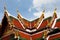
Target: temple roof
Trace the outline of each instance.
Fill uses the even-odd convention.
[[[11,16],[9,16],[10,20],[11,21],[12,21],[15,26],[15,27],[19,28],[23,30],[24,29],[21,22],[19,22],[19,20]]]

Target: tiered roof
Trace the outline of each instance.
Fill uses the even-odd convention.
[[[18,16],[17,17],[14,17],[9,14],[8,14],[8,12],[5,7],[4,16],[6,16],[7,19],[7,22],[8,22],[9,26],[8,27],[13,28],[9,30],[10,31],[10,30],[13,31],[13,34],[16,34],[16,33],[14,33],[14,32],[20,31],[18,33],[21,34],[22,37],[27,38],[28,40],[31,40],[29,39],[31,36],[32,35],[32,39],[35,40],[35,37],[39,38],[38,37],[41,37],[42,35],[41,34],[44,34],[45,35],[44,33],[46,31],[48,32],[49,31],[49,33],[47,35],[50,33],[51,33],[51,29],[53,29],[54,32],[55,27],[57,27],[60,28],[60,19],[56,19],[57,18],[56,9],[54,10],[54,13],[53,16],[51,16],[47,18],[44,18],[44,11],[42,12],[42,15],[40,17],[32,21],[29,21],[25,19],[21,16],[20,12],[18,10],[17,13],[18,13]],[[53,24],[55,24],[55,27],[52,27]],[[27,37],[23,36],[26,35]],[[41,36],[38,35],[41,35]],[[48,30],[48,29],[50,29]],[[55,19],[56,19],[56,20]],[[3,21],[2,21],[3,22]],[[55,22],[56,21],[56,22]],[[11,27],[10,26],[11,26]],[[38,37],[37,37],[38,36]]]

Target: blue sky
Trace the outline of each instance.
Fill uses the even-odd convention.
[[[53,14],[54,8],[57,7],[57,14],[59,18],[60,16],[59,17],[60,13],[60,0],[0,0],[0,22],[2,20],[4,13],[4,3],[6,3],[6,7],[9,13],[14,16],[18,16],[17,15],[16,9],[18,8],[19,11],[22,16],[28,20],[33,20],[39,17],[41,17],[39,16],[43,13],[41,13],[45,7],[46,11],[45,12],[45,17],[52,16]]]

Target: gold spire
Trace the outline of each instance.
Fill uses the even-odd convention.
[[[56,13],[57,8],[55,3],[54,7],[55,5],[54,13]]]
[[[4,4],[4,16],[5,14],[8,18],[8,12],[6,8],[6,4]]]
[[[53,17],[57,18],[57,14],[56,13],[57,7],[55,3],[54,5],[55,7]]]
[[[42,16],[44,19],[44,15],[46,7],[45,6],[42,12]]]
[[[43,11],[44,14],[45,10],[45,8]]]
[[[42,14],[44,14],[46,7],[44,7],[44,10],[43,8]]]
[[[4,10],[6,10],[6,5],[4,5]]]
[[[42,12],[42,14],[40,18],[40,19],[45,17],[44,16],[45,8]]]
[[[56,12],[57,8],[55,8],[54,11],[53,17],[57,18],[57,16]]]
[[[43,18],[44,18],[44,14],[45,10],[43,10],[42,13]]]
[[[57,8],[55,8],[54,11],[55,14],[57,9]]]
[[[4,11],[6,11],[6,4],[4,4]]]
[[[19,11],[18,10],[17,8],[18,17],[17,15],[18,18],[22,18]]]

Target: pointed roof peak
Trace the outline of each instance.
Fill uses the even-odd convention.
[[[42,12],[43,17],[44,16],[45,8]]]
[[[45,12],[46,8],[47,7],[44,7],[43,12]]]
[[[18,17],[22,18],[22,17],[18,9],[16,9],[18,16]]]
[[[4,3],[4,10],[7,10],[6,5],[6,3]]]
[[[18,11],[20,10],[16,9],[17,12],[20,12]]]
[[[42,12],[43,15],[44,13],[46,8],[44,8]]]
[[[53,17],[57,18],[57,13],[56,12],[57,8],[54,9]]]
[[[54,14],[56,14],[56,12],[57,8],[54,9]]]
[[[17,9],[16,8],[17,14],[20,14],[19,10]]]
[[[42,14],[44,14],[45,10],[44,11],[43,9]]]
[[[4,4],[4,15],[8,15],[8,12],[6,8],[6,4]]]
[[[55,13],[56,13],[57,7],[55,3],[54,7],[55,5],[54,12]]]
[[[4,3],[4,15],[10,15],[10,14],[7,9],[6,7],[6,3]]]
[[[57,9],[56,7],[54,10],[54,13]]]
[[[6,7],[6,3],[4,3],[4,12],[8,12]]]

